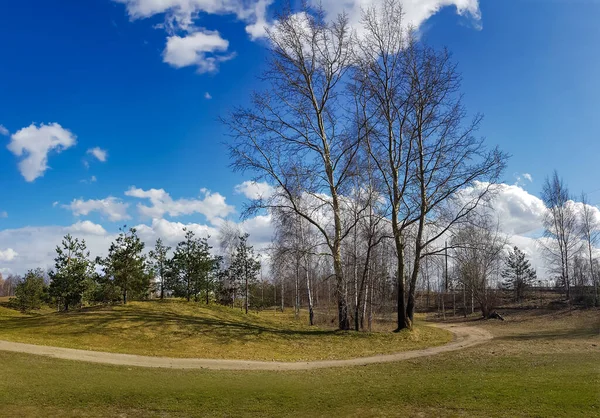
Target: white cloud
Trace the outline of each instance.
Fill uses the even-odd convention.
[[[168,37],[166,46],[163,52],[163,61],[176,68],[180,68],[188,66],[197,66],[197,73],[207,73],[217,71],[220,63],[233,58],[233,54],[218,54],[227,52],[229,46],[229,42],[221,37],[219,33],[215,31],[200,30],[182,37],[175,35]]]
[[[132,186],[129,190],[125,192],[127,196],[150,200],[151,206],[140,204],[137,205],[139,213],[143,216],[154,218],[162,218],[165,213],[171,216],[192,215],[190,214],[199,213],[203,215],[213,224],[218,224],[224,218],[234,212],[234,207],[226,203],[225,197],[218,193],[213,193],[204,189],[200,191],[204,195],[202,199],[181,199],[173,200],[169,194],[163,189],[155,189],[143,190]]]
[[[210,243],[214,248],[218,247],[218,240],[219,230],[211,226],[194,223],[188,223],[174,222],[163,219],[153,219],[151,225],[141,224],[135,227],[141,239],[148,245],[153,246],[157,238],[162,238],[166,244],[174,247],[177,243],[183,240],[185,235],[184,228],[193,231],[199,237],[211,237]]]
[[[253,16],[254,22],[246,26],[246,31],[249,35],[252,40],[256,40],[267,36],[266,28],[270,26],[267,20],[267,10],[269,6],[273,3],[273,0],[258,0],[254,6],[254,11]]]
[[[129,219],[131,218],[127,213],[128,203],[125,203],[114,197],[111,196],[107,198],[96,200],[89,200],[75,199],[68,205],[63,205],[63,207],[72,211],[74,215],[79,216],[83,215],[85,216],[92,212],[98,212],[108,217],[109,221],[119,221]]]
[[[243,183],[239,184],[234,187],[234,191],[239,194],[243,194],[245,196],[250,199],[254,199],[267,198],[271,196],[274,192],[274,188],[265,182],[245,181]]]
[[[194,22],[200,13],[221,15],[232,14],[248,25],[247,32],[251,34],[260,32],[261,22],[266,22],[266,10],[275,0],[114,0],[115,2],[125,4],[129,16],[134,19],[148,18],[157,15],[165,15],[165,22],[162,26],[171,32],[177,30],[194,31]]]
[[[4,262],[8,262],[14,260],[18,255],[18,253],[11,248],[7,248],[6,250],[0,250],[0,261]]]
[[[205,92],[204,97],[204,98],[208,100],[212,99],[212,97],[210,93],[209,92]]]
[[[219,63],[232,58],[234,54],[226,55],[219,55],[214,52],[225,52],[230,44],[216,32],[197,27],[195,23],[203,14],[214,15],[232,15],[246,24],[245,29],[250,39],[257,40],[265,37],[267,33],[265,28],[272,27],[274,22],[268,18],[268,10],[275,0],[112,0],[118,3],[124,4],[128,14],[132,20],[148,18],[159,15],[164,16],[164,23],[154,26],[165,29],[169,35],[163,55],[163,61],[177,68],[188,66],[197,66],[199,73],[213,72],[217,70]],[[454,6],[459,15],[469,16],[479,29],[481,17],[478,0],[404,0],[403,4],[406,22],[418,28],[430,17],[444,7]],[[382,5],[385,0],[309,0],[309,5],[314,6],[322,5],[327,19],[332,19],[341,13],[345,13],[354,29],[360,32],[360,23],[362,10],[369,7]],[[181,32],[186,36],[177,36]]]
[[[587,205],[590,215],[591,213],[591,221],[596,224],[600,225],[600,209],[597,207],[589,204]],[[573,209],[577,216],[581,218],[583,216],[584,206],[583,202],[576,202],[571,200],[567,202]]]
[[[30,226],[21,228],[0,230],[0,261],[2,265],[2,271],[23,274],[29,269],[40,267],[44,269],[52,268],[56,245],[60,244],[63,237],[68,233],[77,238],[85,240],[92,258],[106,255],[111,242],[116,238],[118,232],[110,233],[101,225],[85,220],[69,226]],[[213,246],[213,251],[217,252],[219,247],[219,230],[217,226],[191,222],[191,223],[174,222],[163,219],[153,219],[150,224],[143,223],[135,226],[140,237],[146,246],[146,250],[150,250],[154,245],[157,238],[161,237],[166,244],[173,247],[184,238],[184,228],[191,230],[199,237],[209,237],[209,244]],[[244,232],[250,233],[250,243],[258,250],[266,247],[270,243],[271,235],[270,216],[260,216],[247,220],[239,225]]]
[[[7,218],[8,216],[8,215],[7,211],[1,211],[0,214],[0,218]]]
[[[4,261],[2,267],[7,269],[16,274],[23,274],[29,269],[40,267],[44,269],[53,268],[53,260],[56,255],[55,248],[66,234],[70,233],[75,237],[85,240],[92,257],[106,255],[109,246],[115,235],[107,234],[103,227],[87,221],[82,221],[70,226],[29,226],[21,228],[0,230],[0,248],[10,246],[17,255],[9,261]]]
[[[274,228],[271,215],[257,215],[257,216],[247,219],[240,223],[240,226],[243,232],[250,234],[251,244],[255,246],[257,250],[265,250],[271,243],[274,232]]]
[[[87,154],[91,154],[92,155],[101,162],[106,162],[108,154],[106,150],[104,150],[99,147],[95,147],[87,150]]]
[[[481,16],[478,0],[404,0],[402,3],[405,23],[410,24],[417,29],[428,19],[439,11],[442,7],[454,6],[459,15],[470,17],[479,29],[480,25]],[[345,12],[351,25],[360,33],[361,29],[360,24],[361,20],[362,10],[372,7],[381,7],[386,0],[349,0],[345,1],[335,0],[309,0],[309,4],[316,7],[321,3],[326,13],[326,19],[333,19],[338,15]]]
[[[53,151],[58,153],[75,145],[77,137],[68,130],[63,128],[57,123],[53,123],[48,125],[42,124],[38,127],[34,124],[20,130],[11,136],[11,141],[7,148],[15,155],[19,157],[24,156],[19,163],[19,169],[26,181],[31,182],[43,175],[45,171],[49,168],[47,164],[48,158],[48,154]]]
[[[92,175],[89,179],[84,179],[80,180],[80,183],[89,184],[96,182],[97,180],[96,176]]]
[[[8,129],[2,125],[0,123],[0,135],[7,136],[9,136],[10,133]]]
[[[68,231],[74,234],[83,233],[81,234],[100,235],[106,235],[107,233],[105,229],[100,225],[87,220],[84,221],[80,221],[74,224],[68,228]]]
[[[542,228],[542,220],[546,209],[542,200],[536,196],[529,193],[517,185],[500,184],[494,191],[494,196],[489,205],[493,212],[498,217],[502,232],[511,235],[513,234],[520,235],[532,233]],[[467,196],[471,197],[478,196],[480,192],[489,186],[488,183],[480,182],[476,182],[475,188],[466,190]]]
[[[533,183],[533,178],[531,174],[527,173],[515,173],[514,175],[515,181],[514,185],[522,187],[529,183]]]

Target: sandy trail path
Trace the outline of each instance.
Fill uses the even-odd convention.
[[[391,354],[341,360],[329,360],[302,362],[283,362],[217,359],[155,357],[93,351],[20,343],[0,340],[0,350],[14,352],[46,356],[62,359],[114,365],[157,368],[231,370],[305,370],[338,367],[359,366],[380,363],[394,362],[421,357],[429,356],[462,349],[480,344],[493,339],[492,335],[487,331],[477,327],[456,324],[435,325],[448,330],[454,334],[453,341],[445,345],[418,350],[408,351]]]

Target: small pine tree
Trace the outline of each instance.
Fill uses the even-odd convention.
[[[211,255],[210,251],[212,247],[208,244],[208,238],[196,238],[192,230],[185,230],[185,239],[178,244],[175,250],[171,264],[171,272],[170,285],[174,292],[175,296],[185,297],[189,301],[193,296],[195,301],[199,301],[202,292],[205,292],[206,298],[206,303],[208,303],[213,281],[212,277],[214,274],[216,259]]]
[[[55,271],[50,273],[51,281],[49,289],[50,295],[55,298],[59,305],[62,305],[65,311],[68,311],[70,307],[81,304],[85,292],[90,284],[91,270],[91,264],[89,260],[89,254],[84,240],[80,241],[67,233],[62,242],[62,246],[56,246]]]
[[[104,274],[104,279],[112,280],[112,284],[119,289],[124,304],[126,305],[129,295],[140,296],[145,296],[150,288],[150,283],[151,277],[146,270],[146,261],[144,253],[143,255],[144,244],[137,235],[135,228],[131,228],[127,232],[124,227],[120,229],[119,235],[109,248],[108,256],[104,259],[98,258],[97,263],[103,266]]]
[[[168,269],[169,266],[167,254],[170,251],[171,247],[163,245],[162,239],[158,238],[156,242],[155,248],[149,252],[150,263],[150,267],[155,276],[159,280],[160,290],[160,299],[164,299],[166,284],[166,280],[169,274]]]
[[[248,245],[247,241],[250,234],[245,234],[239,237],[239,241],[229,270],[230,279],[236,282],[241,282],[244,287],[244,305],[246,314],[248,313],[249,303],[249,286],[256,283],[260,269],[260,262],[254,253],[253,247]]]
[[[502,277],[505,279],[503,284],[505,289],[514,292],[514,299],[518,302],[522,301],[525,292],[537,278],[536,271],[532,267],[529,260],[526,259],[526,256],[516,245],[506,258],[505,264],[505,268],[502,272]]]
[[[43,271],[39,268],[34,270],[29,270],[21,282],[18,283],[15,290],[15,298],[14,303],[18,309],[25,312],[35,309],[40,309],[43,303],[47,301],[48,291],[45,281],[45,276]]]

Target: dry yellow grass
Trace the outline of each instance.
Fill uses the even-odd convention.
[[[308,326],[305,312],[297,321],[291,312],[265,311],[246,315],[236,309],[214,305],[209,306],[177,300],[160,301],[138,302],[110,307],[94,307],[71,313],[44,312],[31,314],[21,314],[9,309],[0,307],[0,339],[19,342],[92,350],[155,356],[290,361],[300,361],[330,359],[343,359],[412,350],[445,344],[453,338],[448,331],[418,324],[412,332],[340,332],[329,328]]]

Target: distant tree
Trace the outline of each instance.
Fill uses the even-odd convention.
[[[501,261],[501,256],[506,240],[504,236],[499,231],[498,225],[494,226],[487,218],[481,218],[471,223],[463,225],[455,234],[452,240],[452,244],[457,271],[459,275],[459,280],[463,285],[473,296],[479,305],[484,318],[488,318],[494,309],[497,297],[493,280],[493,272],[497,270]]]
[[[123,303],[126,304],[128,299],[128,294],[139,295],[145,295],[150,287],[150,276],[146,270],[146,261],[143,252],[144,248],[144,244],[137,235],[135,228],[131,228],[127,232],[124,227],[120,229],[120,234],[110,246],[108,255],[105,259],[98,258],[96,262],[104,268],[105,279],[112,280],[112,284],[117,288],[122,296]]]
[[[542,191],[542,199],[547,209],[546,213],[543,219],[543,224],[545,229],[544,238],[538,241],[545,256],[549,262],[552,270],[559,278],[561,286],[565,292],[567,300],[571,301],[571,281],[570,274],[572,261],[579,245],[578,222],[569,190],[555,170],[552,177],[546,178]]]
[[[246,314],[248,313],[249,303],[249,286],[257,282],[257,281],[260,270],[260,262],[254,252],[253,247],[248,245],[248,239],[249,235],[247,233],[239,237],[239,240],[234,257],[231,264],[229,273],[232,280],[238,283],[242,283],[244,290],[244,306]]]
[[[61,246],[56,246],[55,271],[50,273],[51,280],[49,290],[50,295],[57,300],[58,304],[62,305],[65,311],[68,311],[70,307],[81,304],[84,293],[89,283],[89,279],[91,275],[91,264],[89,258],[90,253],[88,251],[84,240],[80,241],[68,234],[63,238]]]
[[[586,195],[582,193],[581,200],[583,207],[580,216],[580,226],[579,224],[580,235],[583,240],[589,263],[589,272],[594,288],[594,306],[600,306],[600,300],[598,292],[599,286],[598,272],[595,268],[594,257],[594,249],[600,241],[600,220],[597,214],[597,209],[592,208],[588,203],[588,200]]]
[[[40,309],[43,303],[47,300],[48,290],[45,281],[45,275],[42,269],[38,269],[33,270],[29,270],[21,282],[16,285],[14,304],[22,311],[29,311],[35,309]]]
[[[14,296],[15,294],[16,287],[18,283],[23,279],[17,275],[10,274],[5,278],[3,283],[2,286],[2,295],[5,296]]]
[[[168,268],[169,266],[167,254],[171,248],[171,247],[163,245],[162,239],[158,238],[155,244],[155,248],[150,251],[149,256],[150,260],[149,261],[150,267],[153,272],[155,277],[160,281],[160,299],[164,299],[165,289],[165,281],[168,275]]]
[[[518,303],[521,301],[527,288],[535,281],[537,277],[535,269],[531,266],[530,261],[526,259],[526,256],[516,245],[511,252],[510,251],[505,261],[505,267],[502,272],[502,276],[505,280],[503,284],[505,288],[514,292],[515,299]]]

